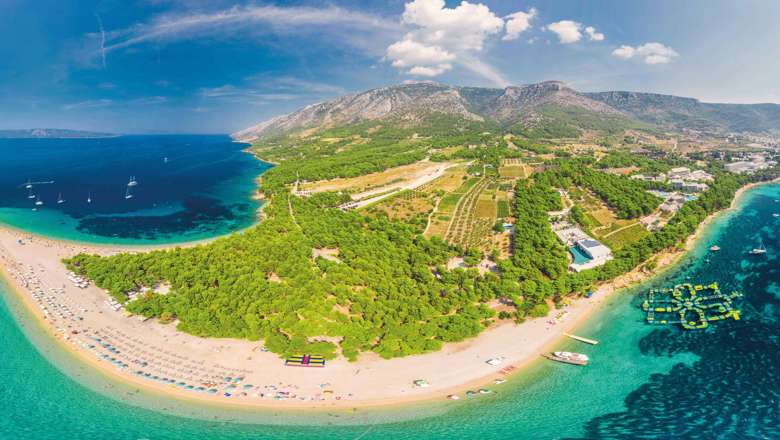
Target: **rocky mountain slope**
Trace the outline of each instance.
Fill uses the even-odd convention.
[[[425,123],[433,116],[445,115],[461,120],[479,122],[537,136],[549,134],[576,134],[585,130],[617,131],[630,127],[653,126],[678,130],[683,127],[711,131],[742,131],[763,132],[776,130],[780,132],[780,105],[753,105],[705,104],[694,99],[652,94],[626,92],[581,93],[557,81],[548,81],[536,84],[508,87],[504,89],[459,87],[427,82],[400,85],[375,89],[308,106],[298,111],[265,121],[234,134],[234,138],[247,142],[282,135],[372,121],[390,121],[400,126],[411,127]]]
[[[780,105],[772,104],[733,104],[703,103],[696,99],[657,94],[619,91],[588,93],[584,95],[624,112],[642,121],[672,130],[693,129],[716,133],[733,132],[773,132],[780,133]]]

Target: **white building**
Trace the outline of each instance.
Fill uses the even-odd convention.
[[[611,250],[606,246],[599,242],[593,239],[585,239],[577,242],[576,244],[578,248],[579,248],[593,260],[605,259],[612,256]]]
[[[685,167],[676,167],[678,168],[673,168],[669,171],[668,176],[669,179],[678,179],[683,178],[689,174],[690,174],[691,170],[689,168]]]

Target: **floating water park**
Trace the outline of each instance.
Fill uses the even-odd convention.
[[[734,291],[729,294],[722,294],[717,282],[706,285],[685,283],[677,285],[673,288],[653,289],[647,293],[647,297],[642,304],[642,308],[646,313],[646,323],[651,324],[667,325],[674,324],[679,324],[686,330],[704,329],[708,327],[710,322],[728,319],[740,320],[740,311],[734,307],[734,300],[741,297],[742,293]]]

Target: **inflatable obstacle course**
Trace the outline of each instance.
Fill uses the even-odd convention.
[[[642,304],[642,308],[646,313],[646,322],[650,324],[666,325],[671,324],[680,324],[684,329],[691,330],[708,328],[709,323],[730,318],[736,320],[740,320],[740,311],[734,307],[734,301],[743,295],[739,292],[734,291],[727,295],[721,292],[717,283],[714,282],[708,285],[686,283],[677,285],[670,289],[653,289],[648,292],[646,298]]]

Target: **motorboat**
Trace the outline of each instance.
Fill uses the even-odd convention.
[[[588,364],[589,360],[588,356],[584,354],[570,352],[560,351],[555,351],[543,356],[549,359],[559,362],[572,364],[577,365],[584,366]]]

